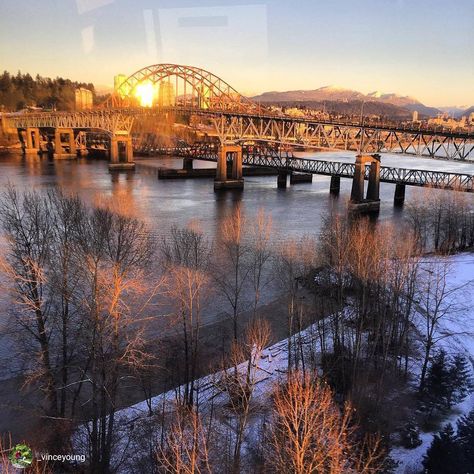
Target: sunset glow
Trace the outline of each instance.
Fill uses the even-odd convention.
[[[136,86],[134,94],[139,101],[141,106],[146,107],[152,107],[153,103],[156,96],[156,88],[153,83],[147,81],[141,83]]]

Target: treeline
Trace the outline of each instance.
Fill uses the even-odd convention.
[[[23,74],[19,71],[15,76],[6,71],[0,76],[0,110],[11,111],[15,111],[23,109],[27,107],[42,107],[48,109],[69,111],[74,110],[75,104],[75,89],[81,87],[87,88],[93,92],[94,100],[96,96],[93,84],[74,81],[60,77],[54,79],[42,77],[38,73],[34,79],[29,73]]]

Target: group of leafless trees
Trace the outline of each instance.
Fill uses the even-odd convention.
[[[421,365],[419,388],[422,392],[428,366],[441,338],[440,325],[459,311],[458,290],[449,285],[450,264],[445,260],[421,257],[428,248],[445,252],[472,246],[474,235],[468,203],[457,198],[431,199],[428,213],[414,202],[406,223],[397,227],[333,214],[324,219],[319,237],[283,238],[275,235],[270,217],[262,211],[250,219],[237,207],[220,224],[214,241],[194,223],[166,230],[156,239],[144,223],[128,211],[126,203],[103,200],[87,207],[80,199],[57,190],[20,192],[11,186],[1,198],[0,219],[7,240],[1,262],[12,301],[11,334],[16,335],[27,389],[41,391],[49,445],[72,451],[77,445],[74,429],[82,425],[80,441],[87,451],[89,472],[111,472],[125,465],[132,472],[203,473],[207,472],[358,473],[381,473],[386,443],[376,433],[391,434],[394,413],[384,407],[392,391],[411,380],[410,368],[415,360]],[[262,407],[254,396],[258,382],[255,375],[263,349],[276,339],[286,339],[287,366]],[[141,390],[148,406],[149,419],[125,424],[116,412],[125,405],[130,384]],[[225,398],[225,403],[202,402],[198,378],[214,370],[213,388]],[[282,320],[260,306],[268,286],[277,287]],[[158,408],[151,398],[165,387],[175,389],[175,406],[170,412],[168,399]],[[210,333],[227,331],[229,337],[216,358],[216,348],[209,347]],[[217,300],[226,308],[225,322],[208,319]],[[149,336],[151,326],[164,329],[159,338]],[[128,455],[130,446],[135,447],[140,456]]]
[[[58,191],[20,193],[11,187],[2,198],[1,217],[8,244],[1,266],[9,277],[14,306],[11,314],[21,350],[20,356],[25,364],[25,383],[44,394],[45,422],[42,426],[43,440],[50,434],[49,444],[68,448],[68,430],[70,424],[89,420],[89,461],[92,472],[106,472],[109,465],[114,435],[114,415],[119,394],[121,378],[128,366],[147,366],[148,358],[142,347],[141,329],[128,330],[130,325],[139,325],[140,309],[152,289],[146,283],[152,248],[149,235],[141,221],[116,212],[105,202],[88,209],[77,197],[66,196]]]
[[[417,247],[419,251],[432,251],[445,254],[474,247],[474,206],[470,195],[462,192],[449,192],[427,188],[423,188],[412,197],[407,207],[407,220],[417,240]]]

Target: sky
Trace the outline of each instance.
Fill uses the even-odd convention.
[[[114,75],[120,73],[129,75],[145,66],[160,63],[186,64],[207,69],[226,81],[243,94],[253,95],[272,90],[314,89],[331,84],[367,93],[377,91],[410,95],[431,106],[474,106],[474,0],[271,0],[256,2],[227,0],[0,0],[0,70],[19,71],[51,77],[61,76],[102,86],[112,86]]]

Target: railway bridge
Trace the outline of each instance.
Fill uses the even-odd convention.
[[[464,192],[474,192],[474,174],[381,166],[379,155],[358,155],[355,163],[327,160],[303,158],[295,157],[293,153],[288,151],[283,152],[267,146],[246,145],[229,151],[224,155],[221,147],[212,143],[202,143],[189,146],[184,144],[180,146],[156,149],[154,153],[166,155],[183,157],[183,170],[189,170],[192,166],[192,160],[203,160],[217,163],[217,177],[215,183],[219,183],[218,179],[224,179],[239,180],[243,174],[239,162],[246,166],[258,167],[277,170],[278,174],[277,181],[278,187],[282,188],[286,187],[289,175],[297,173],[310,178],[313,174],[331,176],[330,189],[331,194],[339,195],[341,178],[353,179],[351,200],[357,203],[366,203],[366,207],[371,207],[371,202],[379,201],[379,182],[395,184],[394,204],[399,205],[404,203],[406,186],[426,187]],[[368,181],[367,195],[364,199],[364,181]]]

